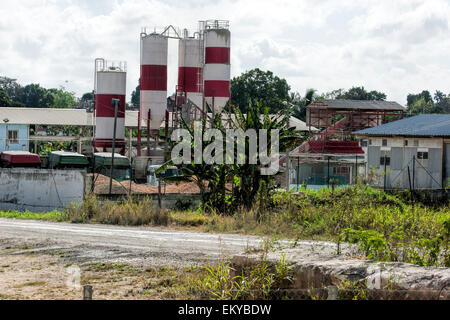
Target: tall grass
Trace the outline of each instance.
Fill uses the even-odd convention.
[[[187,279],[185,287],[189,295],[198,297],[202,299],[235,300],[263,300],[290,298],[286,293],[286,289],[290,288],[293,282],[293,271],[291,267],[285,260],[283,255],[279,263],[272,264],[263,259],[247,265],[239,266],[239,269],[224,260],[217,266],[210,265],[204,268],[204,272],[200,273],[196,278],[192,277]]]
[[[79,207],[73,206],[66,211],[67,219],[72,222],[77,223],[93,223],[136,226],[143,225],[159,225],[166,226],[169,221],[169,215],[167,211],[159,209],[149,198],[139,202],[133,201],[130,197],[121,202],[114,202],[108,201],[102,202],[93,196],[89,196],[85,200]]]
[[[172,225],[195,228],[200,231],[251,234],[299,239],[332,240],[338,243],[345,241],[359,244],[361,248],[369,258],[386,261],[404,261],[422,265],[433,265],[450,266],[450,258],[448,244],[450,229],[450,206],[446,205],[430,207],[420,204],[415,204],[404,197],[399,197],[365,186],[354,186],[334,190],[325,188],[318,191],[304,190],[299,193],[278,192],[258,198],[252,210],[239,209],[233,216],[224,216],[213,213],[206,213],[200,209],[193,211],[171,211],[161,210],[149,199],[136,201],[129,198],[119,202],[102,201],[90,195],[78,208],[74,206],[62,213],[37,214],[12,212],[0,212],[0,216],[19,218],[39,218],[56,221],[69,221],[77,223],[96,223],[126,225],[144,225],[165,226]]]
[[[380,190],[376,190],[365,186],[357,186],[340,189],[333,192],[326,189],[318,191],[308,191],[298,194],[278,194],[273,197],[272,209],[275,213],[284,217],[283,220],[288,221],[295,227],[302,236],[324,235],[329,238],[338,241],[348,241],[359,244],[369,258],[386,261],[404,261],[421,265],[450,266],[450,255],[448,249],[448,242],[450,231],[450,210],[449,205],[433,208],[419,204],[415,205],[401,200]]]

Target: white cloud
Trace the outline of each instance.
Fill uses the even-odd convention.
[[[449,25],[450,5],[446,0],[385,0],[377,1],[325,0],[259,1],[253,0],[183,1],[131,0],[124,1],[52,0],[3,0],[0,9],[0,74],[16,78],[22,83],[38,82],[47,87],[65,86],[79,95],[93,88],[93,62],[96,57],[128,61],[128,100],[139,79],[139,33],[142,26],[166,26],[170,24],[195,31],[199,19],[230,19],[232,38],[232,77],[255,67],[273,71],[276,75],[286,78],[294,91],[304,92],[308,88],[316,88],[320,92],[360,85],[387,93],[389,99],[405,104],[407,94],[425,89],[449,92],[450,61],[447,56],[450,49]],[[173,91],[176,83],[177,65],[177,44],[172,40],[170,47],[169,90]]]

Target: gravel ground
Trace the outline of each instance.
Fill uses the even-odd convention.
[[[200,190],[196,184],[191,182],[183,182],[178,184],[172,183],[161,187],[161,192],[169,194],[199,194]],[[94,194],[109,194],[109,188],[110,178],[106,176],[99,174],[95,174],[95,183]],[[131,189],[132,193],[143,194],[158,194],[158,187],[154,187],[144,184],[136,184],[135,182],[131,182]],[[130,181],[125,181],[119,182],[113,179],[112,192],[114,194],[128,194],[130,187]],[[92,180],[92,175],[88,175]]]
[[[261,250],[265,241],[262,237],[224,234],[212,234],[193,232],[175,231],[165,228],[131,227],[61,223],[22,220],[0,219],[0,249],[23,246],[30,246],[31,248],[18,251],[14,254],[21,254],[29,252],[44,252],[64,250],[64,257],[68,263],[75,263],[88,261],[114,263],[125,263],[140,266],[166,266],[177,267],[210,264],[235,255]],[[336,247],[334,243],[314,241],[300,241],[295,244],[296,250],[304,256],[317,255],[326,257],[335,255]],[[271,245],[279,248],[292,247],[293,243],[289,241],[277,241]],[[343,253],[348,251],[345,247]]]

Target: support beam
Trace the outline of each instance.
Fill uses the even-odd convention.
[[[132,157],[132,139],[133,129],[129,128],[128,131],[129,129],[129,138],[128,140],[129,144],[128,153],[130,161],[131,161]]]
[[[81,138],[83,134],[83,128],[81,127],[79,127],[79,137],[77,143],[77,152],[80,153],[82,152],[82,143]]]
[[[38,151],[38,140],[35,140],[34,143],[34,153],[36,153],[37,155]],[[35,137],[37,136],[37,132],[39,127],[38,125],[35,125],[34,135]]]

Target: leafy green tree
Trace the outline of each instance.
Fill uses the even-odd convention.
[[[407,99],[407,105],[408,107],[412,105],[418,100],[422,99],[423,97],[424,103],[429,103],[429,102],[433,103],[433,99],[429,91],[427,90],[423,90],[421,93],[417,94],[408,94]]]
[[[247,112],[249,105],[256,105],[257,101],[264,101],[265,106],[269,107],[270,113],[275,113],[286,108],[283,102],[290,100],[289,92],[290,88],[286,80],[274,75],[272,71],[263,71],[257,68],[244,73],[238,77],[233,78],[231,81],[231,104],[236,105],[243,113]]]
[[[264,187],[269,187],[275,176],[263,175],[260,164],[249,164],[247,160],[245,164],[226,164],[225,160],[223,164],[196,164],[192,162],[181,167],[182,176],[164,179],[170,181],[188,181],[196,183],[200,189],[202,197],[203,208],[226,214],[231,214],[239,207],[251,208],[254,204],[260,190]],[[230,105],[231,112],[236,116],[232,118],[230,113],[225,111],[216,115],[208,126],[221,132],[222,136],[226,138],[226,128],[242,129],[243,132],[254,129],[256,133],[261,129],[266,129],[268,134],[267,141],[271,141],[271,130],[279,130],[280,153],[295,145],[296,142],[300,142],[294,128],[287,128],[288,118],[284,110],[274,115],[269,113],[269,109],[259,102],[254,106],[249,107],[244,115],[237,107]],[[182,128],[187,129],[191,137],[190,142],[191,153],[194,154],[195,143],[193,127],[182,121]],[[249,143],[245,143],[245,158],[250,159],[250,150]],[[226,159],[226,141],[224,141],[221,159]],[[238,158],[237,140],[235,141],[234,150],[234,159]],[[202,126],[204,131],[207,126],[206,119],[202,119]],[[203,142],[202,149],[210,148],[210,144]],[[174,162],[169,161],[169,162],[159,170],[161,171]]]
[[[174,182],[192,182],[196,184],[200,191],[203,208],[205,211],[212,210],[216,210],[224,212],[227,193],[229,197],[230,190],[225,189],[226,183],[231,181],[231,167],[228,165],[214,165],[206,164],[204,161],[200,164],[195,164],[193,158],[191,163],[183,165],[180,169],[181,176],[167,178],[163,180]],[[190,142],[191,154],[194,155],[196,146],[194,136],[194,128],[181,118],[181,127],[189,132],[190,138]],[[211,128],[222,130],[223,126],[221,119],[223,114],[217,114],[212,121]],[[206,118],[202,118],[201,123],[202,132],[206,132],[207,126]],[[167,166],[174,164],[172,159],[159,169],[159,171],[165,170]],[[202,152],[207,146],[203,144]]]
[[[353,87],[347,91],[343,89],[339,89],[332,92],[331,93],[332,96],[334,96],[334,99],[338,99],[361,100],[377,100],[382,101],[386,100],[386,94],[374,90],[372,91],[368,91],[362,86],[360,87]]]
[[[138,84],[138,85],[134,91],[132,92],[131,97],[131,103],[134,108],[139,108],[140,106],[140,84]]]
[[[80,101],[85,102],[94,100],[94,92],[92,91],[93,92],[88,92],[83,94],[80,100]]]
[[[407,112],[409,115],[441,113],[445,113],[446,114],[450,113],[450,95],[446,95],[440,91],[436,91],[434,95],[434,99],[428,90],[424,90],[420,93],[416,94],[409,94],[407,97]]]
[[[235,119],[232,123],[232,127],[241,129],[245,132],[248,130],[256,130],[257,133],[261,130],[267,130],[268,134],[268,142],[272,138],[270,134],[272,130],[279,130],[279,152],[284,152],[289,149],[302,142],[295,132],[295,128],[288,128],[289,118],[284,109],[271,116],[269,108],[264,106],[262,102],[257,102],[256,106],[250,106],[246,114],[243,113],[237,108],[231,105],[232,111],[235,115]],[[263,175],[261,171],[261,166],[253,164],[246,163],[241,165],[237,164],[232,165],[232,171],[234,176],[233,195],[233,200],[240,206],[250,209],[254,204],[259,192],[264,192],[262,189],[271,187],[276,175]],[[245,152],[247,160],[250,156],[250,152],[249,143],[246,143],[246,150]]]
[[[79,102],[80,108],[86,109],[90,109],[93,105],[94,97],[94,91],[92,91],[90,92],[84,93],[80,99],[79,98]]]
[[[436,112],[438,113],[449,114],[450,112],[450,94],[446,95],[439,91],[436,91],[434,97]]]
[[[54,89],[50,91],[52,95],[53,99],[53,104],[50,106],[53,108],[72,108],[77,104],[77,100],[75,97],[74,93],[66,91],[63,87],[59,89]]]
[[[408,106],[406,111],[409,115],[413,115],[429,113],[450,113],[450,93],[448,96],[440,91],[436,91],[433,98],[428,90],[424,90],[420,93],[414,94],[408,94],[407,100]]]
[[[306,121],[306,107],[314,101],[317,96],[316,95],[316,90],[314,89],[308,89],[306,92],[304,97],[301,96],[298,92],[292,93],[291,92],[291,97],[290,102],[293,110],[292,111],[293,116],[303,121]]]
[[[7,94],[13,103],[18,100],[18,97],[22,88],[17,82],[17,80],[11,78],[0,76],[0,89],[4,90]]]
[[[39,84],[30,84],[22,88],[18,97],[18,101],[27,107],[42,108],[48,108],[52,107],[54,103],[54,99],[53,94],[46,89],[41,87]]]
[[[0,107],[10,107],[11,105],[11,100],[8,95],[6,91],[2,89],[0,89]]]
[[[425,97],[420,97],[419,99],[415,100],[412,104],[407,107],[407,113],[411,115],[433,113],[434,105],[432,100],[427,102]]]

